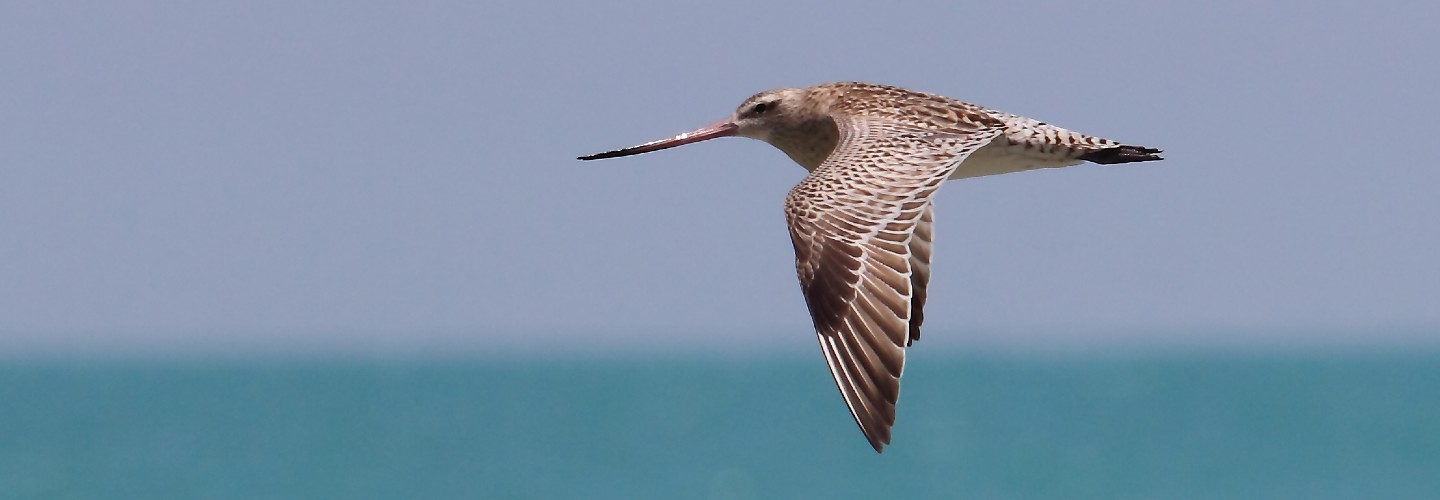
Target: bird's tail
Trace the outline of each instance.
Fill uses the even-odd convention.
[[[1099,164],[1111,164],[1163,160],[1159,154],[1162,150],[1154,148],[1126,145],[1113,147],[1087,152],[1077,158]]]

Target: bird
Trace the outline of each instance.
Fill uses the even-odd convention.
[[[578,160],[598,160],[651,152],[716,138],[735,136],[761,140],[775,147],[810,173],[786,195],[784,207],[800,285],[826,364],[854,420],[877,454],[890,442],[907,348],[919,339],[930,278],[934,221],[933,196],[944,181],[1085,163],[1114,164],[1162,160],[1160,149],[1125,144],[1075,132],[1032,119],[986,108],[939,95],[885,85],[839,81],[807,87],[770,90],[750,96],[727,118],[693,131],[631,147],[585,156]]]

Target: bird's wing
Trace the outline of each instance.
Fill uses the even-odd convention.
[[[924,317],[923,310],[926,299],[926,291],[930,274],[930,266],[931,250],[933,242],[933,201],[927,204],[916,225],[908,246],[910,253],[911,279],[913,296],[911,302],[912,306],[909,324],[909,336],[906,346],[910,345],[920,338],[920,330]]]
[[[904,360],[904,347],[918,335],[930,254],[930,198],[939,186],[969,154],[1003,134],[1003,127],[982,123],[959,123],[956,127],[937,130],[892,119],[859,116],[837,120],[840,136],[834,151],[816,170],[791,190],[786,199],[787,219],[796,253],[797,273],[826,361],[851,413],[876,451],[889,443]]]

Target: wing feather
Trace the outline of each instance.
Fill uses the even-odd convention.
[[[913,306],[910,321],[909,338],[906,345],[912,344],[920,338],[920,328],[924,318],[923,310],[927,295],[927,287],[929,282],[931,249],[933,242],[933,201],[931,205],[927,205],[914,231],[909,245],[913,296],[912,301]]]
[[[931,195],[968,155],[1003,134],[1003,128],[984,123],[958,124],[955,130],[936,130],[875,117],[854,117],[837,121],[841,139],[829,157],[786,196],[787,219],[796,253],[797,272],[827,365],[854,419],[877,452],[889,443],[904,364],[904,348],[918,338],[928,278],[932,228]]]

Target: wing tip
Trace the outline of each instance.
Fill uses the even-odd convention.
[[[877,454],[883,454],[884,449],[889,443],[889,438],[887,437],[883,440],[870,436],[867,432],[867,437],[869,440],[870,445],[871,445]]]
[[[894,405],[898,402],[898,394],[894,401],[888,401],[891,412],[877,412],[864,402],[865,396],[850,378],[849,370],[840,358],[842,354],[837,346],[827,340],[825,335],[817,331],[817,337],[831,374],[853,419],[870,445],[879,454],[883,454],[883,448],[891,442],[891,431],[895,423]]]

